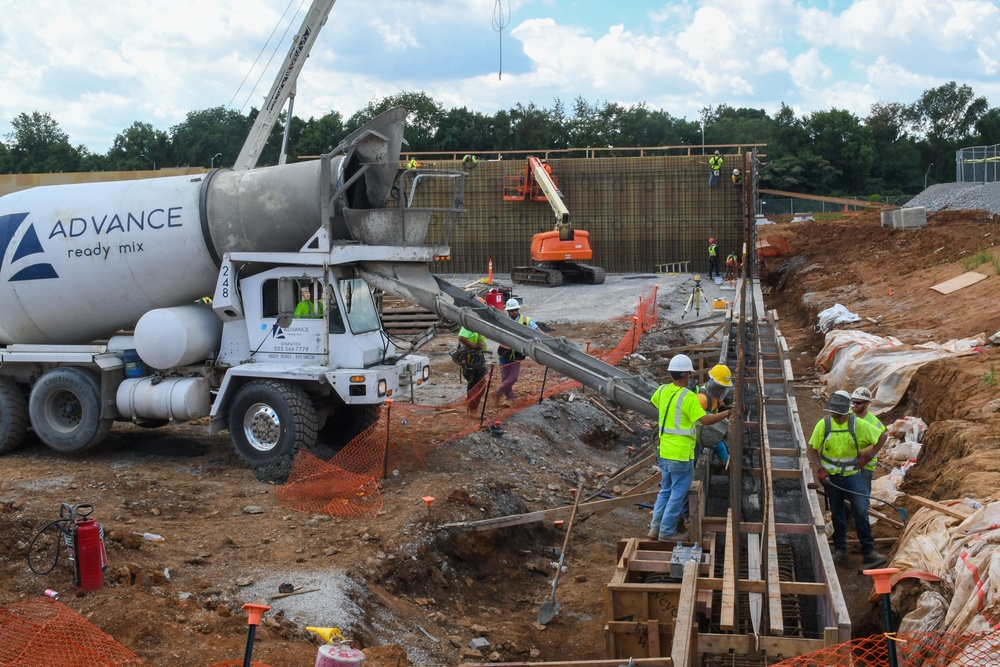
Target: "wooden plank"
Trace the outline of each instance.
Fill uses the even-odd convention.
[[[987,279],[986,275],[970,271],[959,276],[930,287],[930,289],[934,290],[942,294],[949,294]]]
[[[755,638],[751,635],[733,634],[715,634],[699,633],[697,637],[697,646],[699,654],[727,654],[731,652],[740,655],[756,655],[763,652],[768,655],[799,656],[804,655],[821,649],[828,645],[823,640],[788,637],[772,637],[764,635]],[[853,664],[847,662],[837,664]]]
[[[776,522],[775,529],[778,534],[812,534],[815,528],[815,524],[800,524],[784,523]],[[703,521],[703,525],[706,529],[710,529],[717,532],[726,528],[728,524],[720,517],[706,517]],[[742,522],[739,527],[741,533],[761,533],[763,530],[763,524],[759,522]]]
[[[732,508],[728,508],[725,532],[727,546],[724,560],[723,583],[721,607],[720,628],[724,631],[733,631],[735,626],[736,591],[735,589],[737,572],[734,557],[735,550],[732,546],[734,539],[740,539],[733,526],[733,515]]]
[[[929,508],[951,517],[961,520],[968,518],[975,510],[964,505],[949,506],[923,497],[909,494],[904,494],[908,497],[921,506]]]
[[[634,430],[626,423],[617,416],[613,414],[610,410],[592,397],[588,397],[588,401],[615,422],[623,430],[629,434],[634,434]]]
[[[460,663],[459,667],[479,667],[501,665],[505,667],[618,667],[622,662],[621,658],[615,659],[558,661],[542,662],[533,661],[529,662],[483,663]],[[658,658],[633,658],[633,664],[648,667],[672,667],[673,663],[669,657],[660,657]]]
[[[454,528],[471,528],[476,532],[510,526],[519,525],[551,519],[568,517],[572,510],[572,504],[560,507],[523,514],[500,517],[475,521],[450,523],[439,526],[439,530]],[[653,491],[630,496],[580,503],[578,511],[581,516],[602,510],[642,503],[655,500],[659,491]]]
[[[759,534],[749,533],[748,538],[746,555],[747,559],[749,580],[753,582],[760,582],[761,560],[761,538]],[[763,594],[752,591],[748,591],[748,597],[751,625],[754,634],[759,635],[761,631],[761,614],[763,606]],[[765,496],[768,503],[770,496]],[[740,591],[747,590],[741,586]]]
[[[782,595],[799,595],[826,596],[830,591],[828,584],[823,583],[793,581],[791,582],[780,582],[779,588]],[[759,593],[766,593],[769,585],[767,581],[752,581],[745,579],[739,579],[740,591],[749,591]],[[723,590],[723,580],[715,578],[703,577],[699,580],[699,589],[718,591]]]
[[[647,621],[647,635],[648,657],[661,657],[662,653],[660,641],[660,634],[659,621],[656,619],[651,619]]]
[[[787,191],[768,189],[757,189],[758,194],[774,195],[793,198],[797,198],[851,206],[855,206],[859,208],[872,208],[880,210],[895,210],[901,207],[875,202],[846,198],[798,193]]]
[[[693,561],[689,561],[684,564],[684,569],[671,650],[671,659],[675,665],[684,666],[693,666],[696,650],[694,643],[694,634],[697,629],[697,621],[695,614],[697,599],[698,564]]]

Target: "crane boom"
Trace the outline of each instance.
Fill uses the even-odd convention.
[[[557,230],[563,225],[569,225],[569,211],[562,199],[561,195],[546,167],[537,157],[529,156],[528,161],[532,176],[541,189],[555,214]]]
[[[233,166],[233,170],[244,170],[254,168],[282,109],[295,87],[295,83],[308,55],[336,0],[313,0],[298,32],[260,111],[237,159]]]

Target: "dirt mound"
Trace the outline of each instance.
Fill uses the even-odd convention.
[[[825,338],[815,327],[817,312],[838,302],[862,317],[861,322],[840,328],[854,328],[916,344],[993,334],[1000,329],[1000,315],[993,306],[1000,283],[1000,250],[993,248],[1000,240],[1000,214],[978,211],[942,211],[930,216],[924,229],[901,230],[881,227],[879,213],[871,212],[837,219],[778,224],[761,230],[761,237],[782,236],[789,242],[794,256],[772,260],[764,267],[762,280],[776,291],[767,300],[791,326],[783,326],[784,334],[802,351],[795,365],[797,377],[815,376],[819,371],[811,365]],[[1000,444],[1000,422],[989,402],[995,400],[1000,349],[986,344],[979,355],[925,365],[915,375],[901,404],[887,415],[879,415],[884,421],[908,414],[919,416],[929,424],[920,463],[908,473],[905,490],[931,498],[987,497],[1000,487],[1000,466],[990,462]],[[929,288],[971,270],[988,276],[978,283],[946,295]]]

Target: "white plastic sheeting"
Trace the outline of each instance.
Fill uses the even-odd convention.
[[[892,337],[881,337],[861,331],[834,330],[827,333],[825,344],[816,359],[816,365],[826,372],[820,379],[825,383],[828,395],[841,388],[850,391],[859,386],[867,387],[872,391],[873,399],[869,409],[876,415],[892,408],[901,400],[914,373],[924,364],[941,359],[980,353],[981,338],[952,340],[943,344],[931,343],[908,345]]]
[[[859,315],[851,312],[844,306],[838,303],[822,311],[818,315],[818,322],[817,326],[820,332],[825,333],[830,331],[835,325],[860,321],[861,319]]]
[[[898,632],[929,631],[970,632],[989,632],[991,627],[986,618],[996,618],[1000,602],[997,597],[1000,581],[1000,502],[991,502],[976,510],[963,522],[930,509],[922,509],[914,515],[900,539],[898,549],[889,566],[902,570],[893,578],[916,577],[926,580],[940,579],[942,586],[932,585],[920,597],[917,608],[902,620]]]

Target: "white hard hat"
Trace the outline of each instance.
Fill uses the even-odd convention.
[[[720,154],[719,150],[715,150],[714,153],[715,155],[719,155]]]
[[[511,298],[506,302],[505,307],[505,311],[519,310],[520,306],[519,302],[515,298]]]
[[[740,172],[738,168],[734,168],[733,173],[733,175],[739,175]]]
[[[671,358],[668,367],[668,372],[693,372],[694,370],[691,358],[684,354],[677,354]]]
[[[854,390],[851,396],[852,400],[871,402],[872,400],[872,395],[869,389],[865,387],[859,387]]]

